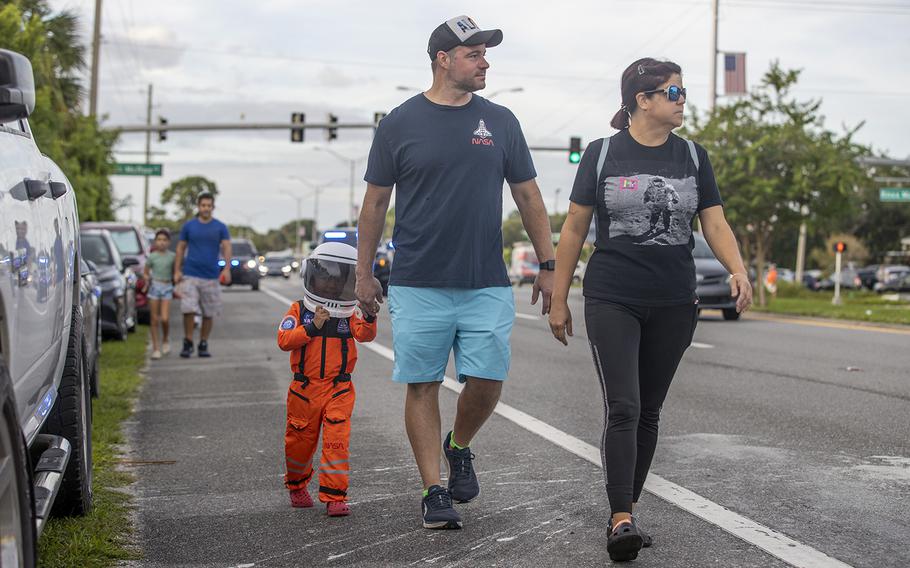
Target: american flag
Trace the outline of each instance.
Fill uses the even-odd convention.
[[[746,53],[724,53],[724,67],[725,71],[724,75],[725,91],[726,95],[747,94],[745,63]]]

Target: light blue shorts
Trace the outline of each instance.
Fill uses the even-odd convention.
[[[147,297],[150,299],[162,300],[166,299],[169,300],[173,299],[174,286],[172,283],[155,280],[152,280],[147,293]]]
[[[510,364],[510,338],[515,316],[514,298],[511,287],[492,287],[476,289],[391,286],[389,290],[389,306],[392,325],[394,356],[393,381],[403,383],[443,381],[450,353],[453,349],[458,380],[463,383],[469,377],[503,381],[507,378]]]

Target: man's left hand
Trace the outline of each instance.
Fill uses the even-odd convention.
[[[549,313],[554,279],[554,271],[548,270],[540,270],[537,275],[534,282],[532,294],[531,305],[537,305],[538,297],[542,295],[541,315],[545,315]]]
[[[227,263],[228,265],[222,270],[221,279],[225,285],[230,285],[232,281],[231,272],[229,265],[231,263]]]

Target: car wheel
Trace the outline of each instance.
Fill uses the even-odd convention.
[[[48,417],[45,428],[48,433],[62,436],[68,440],[72,447],[72,453],[64,475],[58,495],[54,503],[53,514],[63,516],[83,515],[91,511],[93,496],[92,490],[91,401],[91,391],[89,381],[84,372],[82,341],[82,317],[78,308],[74,308],[65,364],[57,399]]]
[[[122,341],[126,340],[128,336],[128,325],[126,311],[125,307],[121,306],[118,311],[117,324],[117,329],[114,335],[115,339]]]
[[[88,376],[91,399],[98,398],[100,394],[100,386],[99,382],[100,368],[100,357],[97,350],[93,359],[95,360],[91,362],[90,371]]]
[[[260,279],[255,279],[251,285],[251,289],[254,291],[258,291],[260,287],[259,280]]]
[[[737,312],[735,308],[728,308],[722,310],[724,320],[729,321],[735,321],[740,319],[741,313]]]
[[[5,520],[0,526],[0,556],[5,566],[8,561],[12,566],[22,566],[33,568],[36,564],[36,540],[33,491],[26,444],[20,431],[13,401],[11,384],[5,365],[0,361],[0,389],[6,389],[7,393],[0,393],[0,456],[0,496],[0,510]]]

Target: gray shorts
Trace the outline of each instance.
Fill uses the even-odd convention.
[[[181,313],[195,313],[201,311],[203,317],[210,318],[220,317],[222,309],[221,286],[218,279],[206,279],[188,276],[184,276],[182,281],[178,284],[177,289],[181,297]]]

